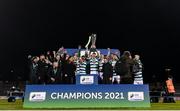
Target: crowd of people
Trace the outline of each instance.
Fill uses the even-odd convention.
[[[107,49],[109,53],[105,54],[101,54],[101,52],[100,51],[96,49],[96,34],[92,34],[89,38],[88,42],[85,47],[86,49],[84,54],[80,53],[82,52],[81,46],[78,47],[78,51],[73,55],[69,55],[64,47],[61,47],[58,51],[54,51],[52,52],[48,51],[47,54],[42,54],[39,56],[30,57],[29,60],[29,66],[30,72],[29,76],[30,84],[75,84],[77,74],[97,74],[99,78],[99,84],[143,84],[143,80],[142,71],[143,67],[139,55],[134,55],[136,56],[132,57],[130,52],[128,51],[124,51],[124,53],[120,56],[118,52],[116,53],[112,53],[110,48]],[[92,44],[90,48],[88,50],[88,46],[91,41]]]
[[[97,50],[91,51],[93,52],[88,51],[85,55],[80,55],[81,49],[79,49],[77,53],[76,53],[72,56],[69,55],[66,50],[62,46],[57,52],[55,51],[52,52],[48,51],[46,55],[42,54],[40,56],[36,56],[29,58],[29,62],[30,74],[29,78],[30,80],[30,84],[75,84],[75,76],[78,74],[95,74],[99,75],[99,84],[130,84],[134,83],[135,84],[143,84],[142,68],[143,70],[142,64],[140,60],[140,55],[135,55],[133,59],[129,51],[125,51],[122,56],[116,55],[118,54],[111,53],[111,49],[107,48],[108,52],[107,55],[99,54],[101,53]]]
[[[76,75],[90,75],[94,74],[98,75],[98,84],[137,84],[135,85],[143,84],[143,64],[142,64],[140,59],[140,55],[134,55],[133,58],[130,52],[131,51],[124,51],[122,55],[117,51],[117,52],[112,51],[110,48],[107,48],[107,54],[103,53],[101,53],[101,50],[96,49],[96,44],[95,46],[96,38],[96,34],[92,34],[89,38],[88,42],[85,47],[85,49],[81,49],[81,46],[78,47],[78,49],[73,55],[68,53],[66,49],[62,47],[57,51],[51,51],[53,52],[48,51],[46,54],[42,54],[39,56],[34,56],[29,57],[29,73],[30,71],[29,78],[29,84],[76,84]],[[169,73],[170,68],[165,71],[168,72],[168,79],[164,82],[166,82],[164,86],[165,88],[164,102],[175,102],[174,99],[175,90],[172,79],[172,75],[171,77]],[[153,88],[151,94],[150,92],[151,98],[151,102],[158,102],[158,99],[160,96],[162,86],[158,90],[156,85],[154,90]],[[88,50],[88,46],[91,41],[92,44],[90,48]]]

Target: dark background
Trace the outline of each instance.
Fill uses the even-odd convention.
[[[88,36],[92,33],[97,33],[97,48],[117,48],[121,51],[128,50],[135,54],[137,53],[141,55],[144,66],[144,74],[145,82],[151,82],[152,75],[156,75],[159,80],[163,80],[164,76],[164,69],[168,67],[173,69],[171,70],[176,82],[180,81],[179,74],[179,62],[180,52],[179,48],[180,24],[180,0],[116,0],[118,1],[110,0],[38,0],[0,0],[0,75],[0,79],[9,80],[26,79],[27,75],[27,56],[30,54],[35,55],[39,55],[40,53],[44,53],[49,50],[56,50],[63,45],[64,47],[75,48],[80,44],[84,46],[88,40]]]

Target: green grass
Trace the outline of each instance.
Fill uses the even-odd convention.
[[[6,100],[0,100],[0,109],[2,110],[6,109],[10,110],[14,110],[23,109],[23,105],[22,100],[16,100],[16,102],[9,102]]]
[[[107,110],[116,109],[123,110],[127,110],[125,109],[130,110],[177,110],[179,109],[180,111],[180,101],[175,102],[177,103],[152,103],[150,108],[110,108],[112,109],[108,108]],[[4,109],[11,110],[27,110],[23,108],[23,104],[21,100],[17,100],[17,101],[13,103],[12,101],[12,103],[8,103],[7,100],[0,100],[0,110],[6,110]],[[99,108],[102,109],[107,109],[105,108]],[[98,108],[93,108],[96,109]]]

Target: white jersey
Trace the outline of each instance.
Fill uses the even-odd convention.
[[[78,61],[77,68],[76,71],[77,69],[77,74],[86,74],[86,69],[87,63],[85,61],[81,63],[79,62]]]
[[[142,69],[143,68],[142,64],[140,60],[135,61],[135,64],[133,66],[134,81],[134,84],[143,84],[143,80]]]
[[[99,66],[99,62],[98,59],[94,58],[95,59],[90,59],[90,74],[98,74],[99,67],[98,69]]]
[[[99,75],[102,80],[103,78],[103,70],[102,72],[104,60],[100,60],[102,61],[99,61]]]
[[[115,65],[117,61],[113,60],[112,63],[113,71],[113,75],[116,75],[115,69]]]

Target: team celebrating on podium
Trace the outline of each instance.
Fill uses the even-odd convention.
[[[29,56],[29,84],[75,84],[76,75],[79,74],[85,75],[92,74],[97,74],[99,78],[99,84],[143,84],[143,74],[142,76],[143,66],[139,55],[135,55],[133,59],[129,51],[124,51],[124,53],[120,56],[118,52],[114,53],[111,53],[111,48],[106,49],[109,51],[106,55],[102,55],[100,51],[96,49],[96,34],[92,34],[89,38],[88,42],[85,47],[85,54],[81,54],[82,48],[81,50],[81,46],[78,47],[78,51],[73,55],[69,55],[64,47],[62,47],[57,51],[58,52],[54,51],[51,53],[49,50],[46,55],[42,54],[39,56]],[[90,43],[91,41],[91,45],[90,50],[88,47]]]

